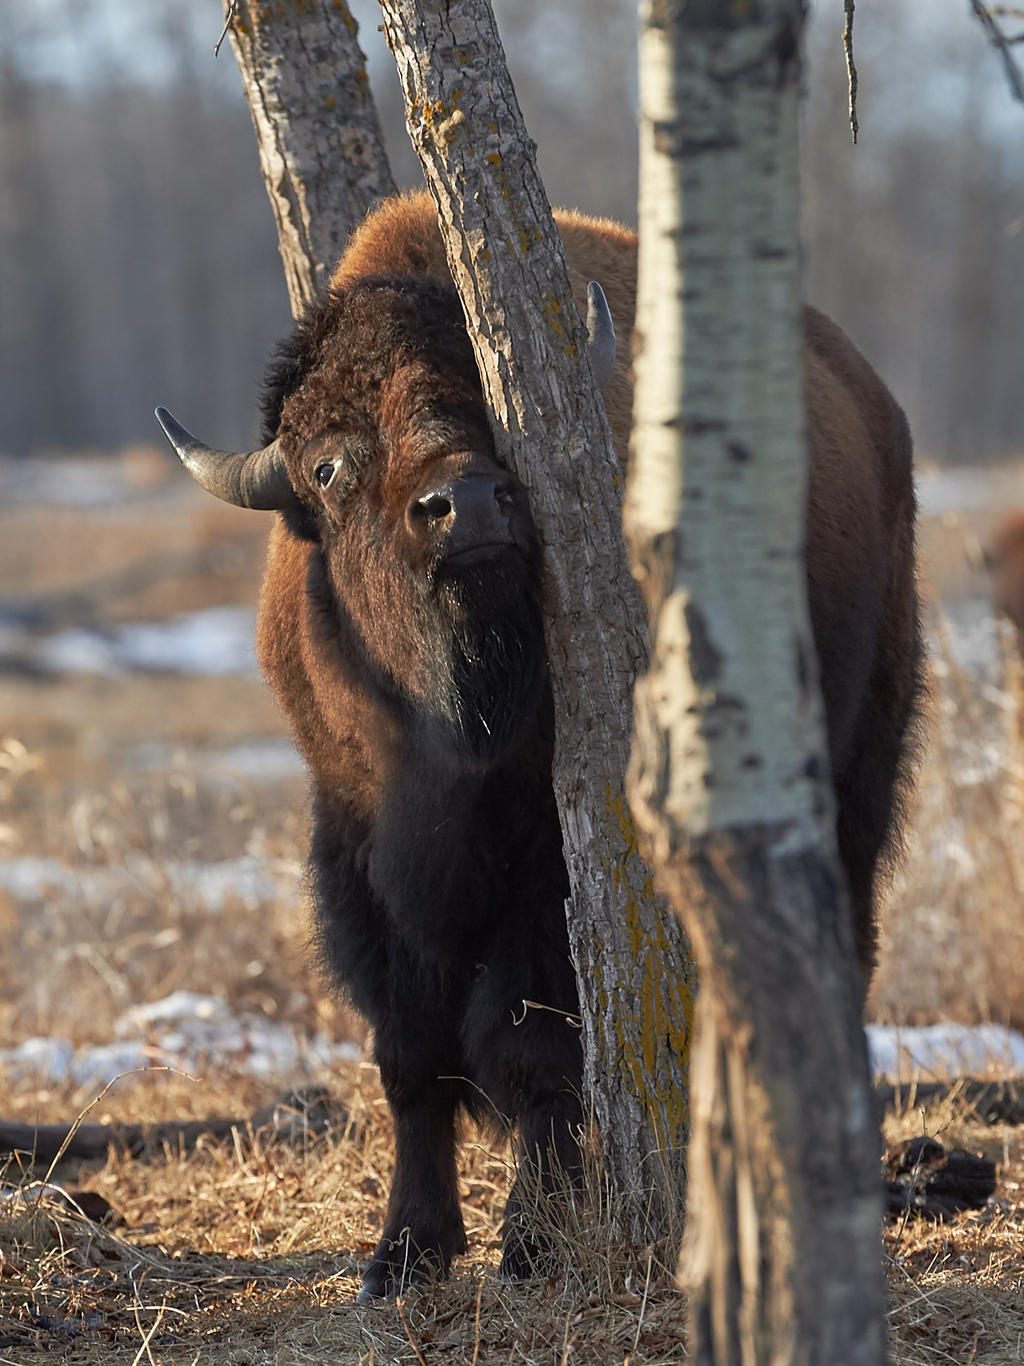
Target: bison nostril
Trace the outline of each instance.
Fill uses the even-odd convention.
[[[442,493],[432,493],[418,500],[415,509],[431,519],[440,520],[449,516],[453,510],[453,506],[449,497]]]
[[[458,535],[474,540],[506,540],[510,521],[516,500],[514,488],[505,480],[498,481],[488,473],[470,471],[449,481],[436,483],[409,505],[410,523],[437,534]]]

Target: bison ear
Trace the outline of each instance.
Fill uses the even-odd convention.
[[[241,507],[259,510],[282,510],[298,504],[278,442],[274,441],[265,448],[247,453],[237,453],[214,450],[201,443],[163,407],[156,407],[155,415],[170,443],[193,478],[206,490],[225,501]]]
[[[616,337],[613,323],[604,291],[595,280],[588,284],[587,328],[589,336],[589,348],[592,367],[599,386],[603,391],[612,376],[616,351]]]

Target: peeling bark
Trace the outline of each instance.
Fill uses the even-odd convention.
[[[344,0],[289,0],[272,4],[265,0],[238,0],[228,28],[256,131],[262,171],[278,228],[279,244],[293,313],[296,317],[325,286],[351,232],[378,201],[395,190],[368,81],[365,58],[358,43],[358,27]]]
[[[580,988],[588,1096],[601,1131],[606,1168],[628,1232],[637,1239],[670,1234],[681,1207],[684,1146],[688,1135],[687,1062],[694,979],[690,952],[678,923],[660,900],[640,856],[624,792],[634,677],[645,656],[642,604],[627,565],[621,534],[620,478],[550,211],[487,0],[381,0],[385,27],[405,93],[408,127],[438,209],[452,275],[459,289],[493,421],[498,450],[525,482],[545,549],[549,578],[548,647],[556,713],[555,786],[572,889],[566,913]]]
[[[626,527],[652,621],[652,664],[638,686],[630,800],[657,878],[690,932],[701,976],[695,1033],[689,1202],[680,1280],[689,1295],[691,1360],[697,1364],[879,1363],[885,1355],[877,1145],[861,1011],[863,989],[836,845],[827,748],[808,613],[802,550],[807,479],[799,273],[797,129],[802,0],[763,0],[741,8],[700,0],[645,0],[641,43],[641,212],[638,334],[658,341],[638,353],[634,439]]]

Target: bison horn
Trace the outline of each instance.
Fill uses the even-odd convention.
[[[214,450],[204,445],[176,420],[166,408],[157,406],[155,415],[170,443],[191,475],[204,489],[225,501],[241,507],[259,510],[278,510],[297,502],[277,440],[264,448],[246,454]]]
[[[612,376],[616,350],[616,338],[613,322],[603,289],[595,280],[588,284],[587,304],[587,324],[591,362],[599,387],[603,390]]]

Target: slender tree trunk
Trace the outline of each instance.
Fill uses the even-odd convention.
[[[629,538],[652,618],[652,662],[637,691],[637,728],[630,791],[646,853],[692,938],[702,979],[696,1021],[688,1223],[679,1276],[689,1295],[694,1363],[879,1363],[885,1356],[877,1155],[861,1009],[863,990],[837,851],[825,732],[807,607],[803,554],[806,481],[799,276],[797,128],[803,0],[758,0],[742,8],[707,0],[645,0],[641,45],[641,244],[634,444],[627,509]]]
[[[676,1219],[682,1195],[682,1158],[688,1130],[687,1057],[694,979],[689,951],[679,925],[658,899],[641,859],[623,793],[635,671],[645,655],[641,601],[625,560],[614,456],[551,214],[511,83],[490,6],[485,0],[381,0],[385,26],[405,92],[408,127],[438,208],[450,266],[466,312],[500,451],[527,485],[545,549],[550,580],[548,647],[556,713],[555,783],[572,890],[566,912],[580,987],[587,1079],[613,1189],[624,1201],[625,1224],[635,1237],[667,1233]]]
[[[232,11],[230,0],[224,0],[225,13],[230,15],[229,32],[256,131],[262,171],[277,225],[280,249],[294,316],[325,286],[349,236],[373,205],[395,190],[368,81],[365,58],[358,43],[358,27],[344,0],[238,0]]]

